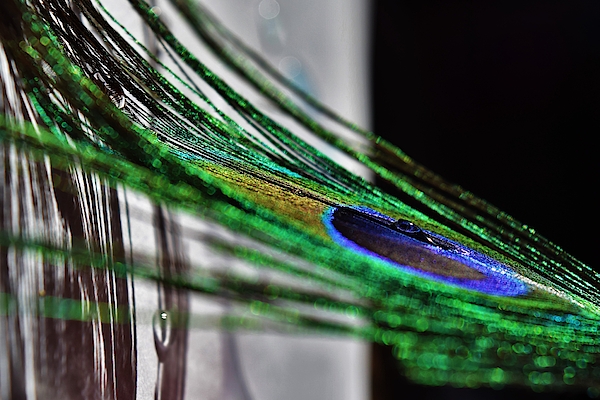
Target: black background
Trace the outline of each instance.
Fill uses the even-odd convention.
[[[517,3],[486,1],[421,1],[379,0],[375,2],[373,48],[373,107],[375,132],[391,141],[416,160],[452,182],[459,184],[525,223],[581,260],[595,267],[598,180],[599,165],[595,140],[600,134],[600,1],[522,1]]]
[[[431,170],[492,203],[594,268],[600,270],[595,254],[597,250],[597,216],[599,171],[596,138],[600,136],[600,1],[431,1],[375,0],[374,4],[372,69],[374,130]],[[398,376],[379,375],[383,389],[376,399],[401,398],[412,394],[426,398],[538,398],[531,391],[469,391],[420,387],[408,384]],[[376,349],[375,360],[380,363],[392,362],[385,351]],[[555,398],[546,394],[539,398]]]

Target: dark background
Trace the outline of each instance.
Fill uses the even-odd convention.
[[[588,264],[598,266],[595,258],[597,214],[599,166],[595,138],[600,136],[600,1],[565,1],[428,1],[376,0],[374,13],[373,60],[373,107],[375,132],[391,141],[416,160],[442,176],[494,204]]]
[[[598,239],[596,234],[599,172],[596,139],[600,134],[600,1],[435,1],[375,0],[374,4],[372,69],[374,130],[431,170],[492,203],[594,268],[600,270],[595,254]],[[378,376],[382,390],[377,399],[399,398],[415,395],[424,398],[555,398],[560,395],[538,395],[528,390],[472,391],[419,387],[408,383],[399,376],[387,372]],[[374,349],[377,363],[393,363],[385,349]]]

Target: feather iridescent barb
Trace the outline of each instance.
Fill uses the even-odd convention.
[[[196,4],[186,0],[171,0],[202,40],[244,80],[244,96],[211,71],[166,26],[151,5],[142,0],[129,1],[148,28],[153,42],[169,57],[170,68],[110,16],[101,3],[88,0],[4,0],[0,19],[2,93],[0,127],[3,160],[0,281],[2,394],[13,398],[54,393],[67,398],[134,397],[136,376],[135,311],[131,299],[131,278],[158,282],[165,301],[156,321],[158,357],[163,365],[161,397],[181,398],[183,383],[176,366],[185,362],[186,328],[195,323],[208,323],[189,311],[188,291],[226,299],[239,306],[236,311],[211,323],[234,329],[273,329],[356,337],[390,346],[412,380],[430,385],[481,386],[529,385],[537,391],[587,387],[589,395],[600,395],[598,275],[562,250],[492,206],[435,175],[380,138],[339,117],[293,87]],[[298,136],[327,142],[369,168],[387,183],[386,192],[345,170]],[[157,254],[146,254],[144,244],[126,237],[133,219],[150,219],[156,230]],[[217,255],[241,265],[224,272],[199,257],[188,260],[181,256],[184,245]],[[178,225],[170,215],[175,212],[224,228],[221,233],[201,231],[194,224]],[[130,192],[144,199],[146,206],[123,210],[120,200]],[[89,386],[79,365],[92,363],[102,384]],[[90,346],[93,335],[110,337],[84,357],[72,347]],[[267,99],[286,117],[281,119],[255,106],[256,99]],[[348,140],[349,132],[363,136],[369,145],[361,147]],[[327,120],[318,123],[305,108],[305,104]]]

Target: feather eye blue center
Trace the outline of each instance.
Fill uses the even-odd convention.
[[[398,268],[414,275],[487,294],[506,296],[518,296],[528,293],[528,287],[510,267],[490,257],[445,237],[421,228],[412,221],[401,219],[397,220],[365,207],[354,208],[341,206],[330,208],[325,214],[323,220],[329,234],[335,242],[356,252],[382,260],[394,268]]]

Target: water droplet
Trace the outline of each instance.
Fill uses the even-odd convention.
[[[259,13],[263,18],[268,19],[272,19],[278,16],[280,11],[280,7],[279,3],[275,0],[262,0],[259,5]]]
[[[105,79],[99,72],[95,72],[93,76],[94,83],[101,88],[103,87],[105,88],[105,92],[109,97],[112,102],[120,109],[124,108],[126,104],[126,98],[123,89],[119,86],[117,82]]]
[[[157,16],[160,16],[162,13],[162,9],[160,7],[156,6],[153,6],[150,11]]]
[[[118,108],[122,110],[125,106],[126,102],[126,99],[124,95],[114,95],[113,94],[109,95],[109,97]]]
[[[416,233],[420,232],[421,230],[418,226],[408,220],[400,219],[395,222],[394,221],[393,227],[399,231],[403,233],[413,234]]]
[[[170,342],[172,330],[172,317],[165,311],[161,310],[156,312],[153,318],[153,330],[155,345],[159,359],[161,359],[164,353],[166,352]]]
[[[299,75],[302,69],[302,65],[300,61],[296,57],[290,56],[285,56],[279,63],[279,69],[281,73],[289,79],[292,79]]]

